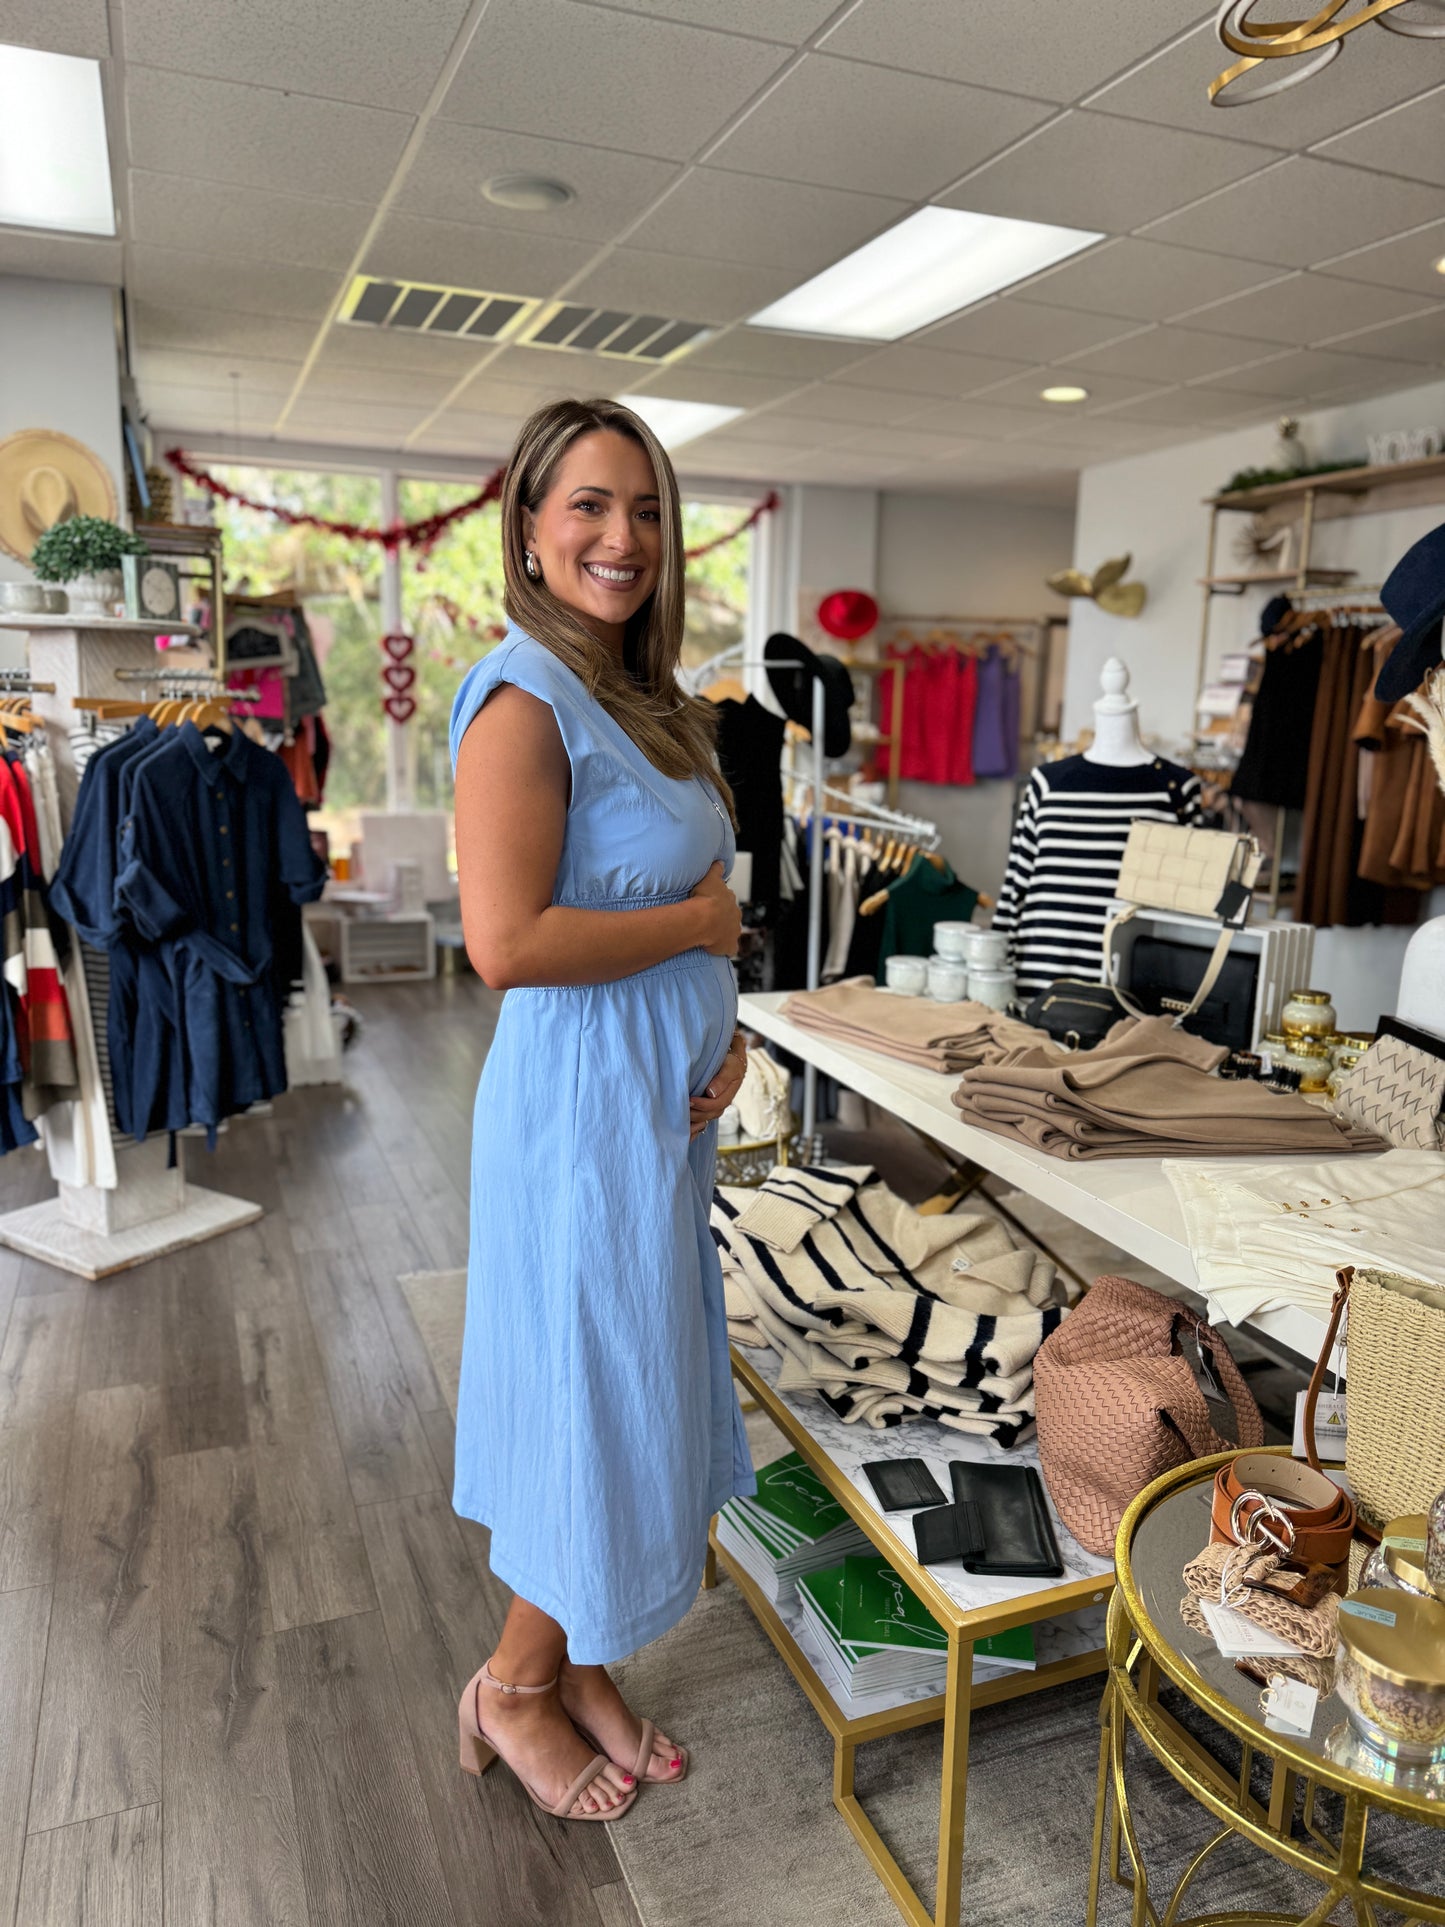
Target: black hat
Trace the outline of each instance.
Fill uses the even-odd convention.
[[[763,650],[770,687],[787,718],[811,731],[813,720],[813,681],[821,679],[824,690],[824,753],[829,759],[847,755],[851,742],[849,711],[855,698],[852,681],[845,666],[834,656],[813,651],[796,637],[779,631],[768,638]]]
[[[1378,676],[1374,694],[1382,701],[1399,701],[1417,689],[1432,667],[1442,660],[1442,620],[1445,616],[1445,523],[1419,540],[1393,568],[1381,591],[1382,604],[1402,632]]]
[[[1277,595],[1268,601],[1261,612],[1260,621],[1260,636],[1265,638],[1272,636],[1279,630],[1285,619],[1292,611],[1293,606],[1288,597],[1283,595]]]

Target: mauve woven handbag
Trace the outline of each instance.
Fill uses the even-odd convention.
[[[1263,1444],[1263,1427],[1258,1408],[1229,1350],[1212,1327],[1179,1302],[1125,1277],[1103,1276],[1040,1348],[1034,1363],[1037,1431],[1042,1473],[1062,1519],[1079,1543],[1099,1556],[1112,1556],[1118,1527],[1128,1505],[1153,1479],[1200,1456]],[[1192,1334],[1203,1359],[1233,1407],[1239,1437],[1233,1441],[1218,1434],[1191,1364],[1181,1349],[1180,1333]]]

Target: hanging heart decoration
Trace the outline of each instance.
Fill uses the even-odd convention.
[[[391,694],[384,699],[384,708],[389,717],[398,724],[404,724],[415,714],[416,702],[412,696]]]
[[[384,681],[392,691],[403,693],[410,690],[415,683],[416,671],[408,664],[389,663],[383,667],[382,674]]]
[[[415,648],[415,640],[411,635],[404,633],[390,633],[382,636],[381,643],[383,649],[393,662],[402,663],[413,655]]]

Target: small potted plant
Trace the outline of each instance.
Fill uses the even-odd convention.
[[[112,616],[123,594],[121,559],[126,554],[147,555],[149,547],[142,539],[107,520],[77,514],[51,527],[37,541],[30,557],[30,567],[40,581],[67,586],[71,611],[80,615]]]

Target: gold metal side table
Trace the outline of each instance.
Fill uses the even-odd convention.
[[[1156,1481],[1129,1507],[1115,1548],[1117,1582],[1108,1613],[1107,1673],[1086,1926],[1095,1927],[1107,1833],[1110,1876],[1133,1891],[1132,1927],[1320,1927],[1347,1901],[1358,1927],[1377,1927],[1382,1906],[1405,1915],[1406,1927],[1445,1922],[1445,1892],[1430,1894],[1400,1886],[1363,1869],[1370,1813],[1389,1812],[1428,1827],[1445,1828],[1445,1768],[1402,1770],[1379,1758],[1355,1738],[1336,1695],[1320,1699],[1309,1736],[1267,1726],[1259,1705],[1260,1688],[1180,1618],[1184,1566],[1209,1541],[1211,1482],[1228,1454],[1196,1462]],[[1131,1729],[1184,1790],[1222,1824],[1188,1866],[1163,1909],[1153,1901],[1129,1805],[1125,1753]],[[1322,1883],[1325,1896],[1304,1916],[1254,1910],[1183,1915],[1186,1888],[1215,1849],[1236,1834]],[[1231,1774],[1160,1702],[1160,1685],[1167,1681],[1243,1747],[1238,1774]],[[1341,1796],[1343,1811],[1338,1838],[1329,1835],[1315,1811],[1320,1788]],[[1260,1756],[1273,1762],[1267,1806],[1251,1793],[1253,1769]],[[1120,1870],[1124,1844],[1134,1870],[1132,1879]],[[1301,1797],[1303,1838],[1291,1831]],[[1445,1877],[1444,1842],[1438,1862]]]

